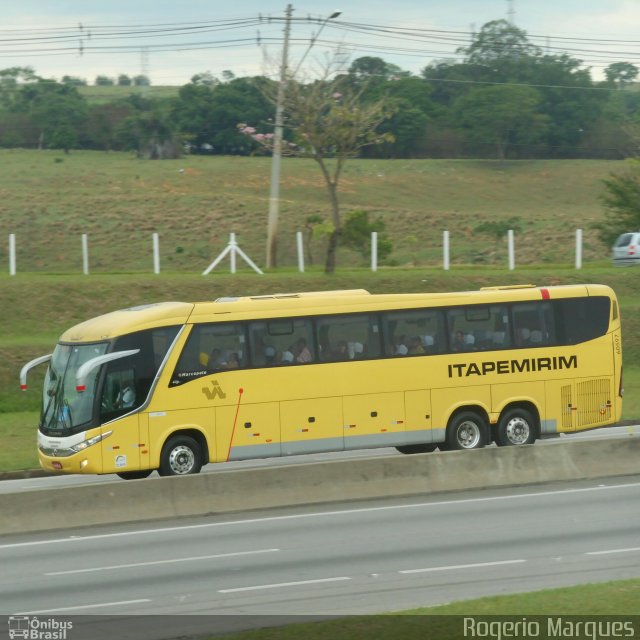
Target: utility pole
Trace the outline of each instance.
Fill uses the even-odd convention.
[[[508,5],[508,9],[507,13],[508,17],[508,22],[509,22],[511,26],[515,26],[515,17],[514,0],[507,0]]]
[[[288,52],[293,8],[291,4],[287,4],[284,34],[284,40],[279,85],[278,85],[272,160],[271,182],[270,191],[267,235],[266,268],[272,268],[277,266],[277,238],[279,207],[279,191],[283,128],[283,114],[286,85],[288,78]]]

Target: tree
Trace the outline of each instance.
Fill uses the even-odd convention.
[[[247,120],[255,122],[266,122],[273,113],[273,107],[260,88],[270,81],[263,78],[237,78],[227,83],[205,84],[198,81],[181,87],[178,99],[173,106],[173,115],[179,131],[192,145],[194,152],[200,151],[209,145],[214,148],[214,153],[248,155],[260,146],[238,132],[238,113],[243,113]]]
[[[182,152],[182,145],[169,104],[165,102],[148,100],[140,96],[132,95],[128,101],[135,108],[135,113],[122,121],[118,127],[116,136],[119,143],[126,149],[135,149],[139,158],[156,159],[172,159],[180,157]]]
[[[56,148],[61,148],[68,153],[71,148],[77,144],[77,134],[79,129],[85,121],[87,110],[86,102],[74,86],[57,83],[53,81],[40,79],[36,82],[23,85],[13,109],[20,112],[27,111],[39,130],[38,148],[42,149],[46,146]]]
[[[617,62],[607,66],[605,70],[605,74],[607,81],[621,89],[636,80],[640,72],[640,70],[633,64],[626,62]]]
[[[601,196],[601,200],[605,207],[605,217],[604,222],[596,225],[599,230],[599,235],[603,242],[610,245],[617,236],[625,232],[636,230],[640,227],[640,161],[635,159],[630,162],[629,168],[625,174],[613,174],[603,181],[606,189],[605,193]]]
[[[513,230],[514,232],[518,232],[522,229],[521,220],[517,215],[506,220],[498,221],[493,220],[489,221],[485,221],[478,225],[474,229],[474,233],[487,235],[493,238],[495,242],[495,252],[497,252],[500,243],[505,236],[507,236],[509,230]]]
[[[112,78],[107,77],[109,76],[102,75],[98,75],[95,80],[95,85],[98,86],[112,86],[115,84]]]
[[[393,250],[393,246],[391,241],[384,232],[385,228],[385,224],[383,220],[379,218],[370,222],[368,212],[362,210],[358,210],[348,213],[345,217],[343,228],[340,241],[342,245],[358,252],[367,260],[371,258],[371,236],[372,232],[377,232],[377,255],[379,263],[384,263]]]
[[[468,47],[461,47],[457,52],[466,54],[466,60],[468,64],[481,66],[500,74],[510,73],[523,61],[541,54],[540,48],[531,44],[528,40],[526,32],[516,27],[506,20],[502,19],[489,22],[484,25]]]
[[[146,86],[150,86],[151,82],[148,76],[141,74],[140,75],[136,75],[132,80],[133,85],[137,87]]]
[[[130,86],[132,85],[132,81],[130,77],[128,75],[124,74],[120,74],[118,77],[117,81],[117,85],[120,86]]]
[[[510,145],[515,144],[530,143],[541,138],[546,129],[546,119],[536,111],[540,100],[538,92],[534,88],[512,85],[495,85],[475,89],[457,100],[454,107],[460,122],[469,132],[472,139],[478,142],[495,145],[497,156],[501,160],[506,158]]]
[[[84,86],[88,85],[85,79],[67,75],[62,76],[62,83],[77,87]]]
[[[195,85],[199,85],[212,86],[220,82],[210,71],[207,71],[196,74],[191,77],[190,82]]]
[[[392,110],[385,99],[370,103],[364,103],[361,98],[364,87],[354,88],[346,76],[333,77],[331,63],[324,71],[323,78],[305,85],[291,78],[287,81],[284,103],[285,124],[291,139],[283,144],[283,154],[311,158],[317,163],[323,177],[329,198],[333,230],[329,237],[325,265],[325,273],[334,273],[336,265],[336,252],[342,231],[342,218],[339,205],[338,190],[341,174],[348,159],[356,156],[365,147],[392,140],[392,135],[379,133],[379,126],[392,115]],[[241,131],[269,148],[273,148],[273,136],[256,132],[256,128],[240,125]]]
[[[11,108],[15,103],[23,86],[28,83],[36,82],[40,79],[31,67],[13,67],[0,70],[0,105],[7,108]]]

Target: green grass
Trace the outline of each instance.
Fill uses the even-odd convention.
[[[163,270],[201,272],[226,245],[230,232],[236,232],[242,248],[260,264],[264,262],[271,162],[270,158],[187,156],[178,160],[154,161],[140,160],[129,154],[83,151],[66,154],[50,151],[0,150],[0,230],[17,235],[19,272],[82,273],[81,234],[88,233],[91,273],[151,271],[151,232],[159,232]],[[602,219],[603,210],[598,198],[604,189],[602,179],[625,166],[619,161],[580,161],[352,160],[347,163],[338,193],[343,212],[362,208],[383,219],[395,247],[390,260],[400,266],[440,266],[442,230],[450,230],[452,264],[507,265],[507,242],[479,236],[473,231],[481,222],[519,218],[521,229],[516,238],[517,265],[572,265],[574,260],[574,229],[584,228],[584,262],[607,261],[610,248],[602,245],[590,224]],[[329,207],[325,185],[316,164],[310,160],[285,158],[282,165],[279,236],[279,265],[292,267],[296,265],[295,232],[303,229],[307,216],[317,213],[329,220]],[[310,250],[316,261],[322,261],[326,238],[312,240]],[[341,265],[358,266],[363,260],[345,248],[340,254]]]
[[[24,411],[26,412],[0,413],[0,441],[2,445],[0,449],[0,472],[27,469],[39,469],[36,448],[36,432],[39,414],[35,411]]]
[[[152,99],[164,99],[177,97],[180,87],[178,86],[121,86],[117,85],[109,86],[98,86],[92,85],[78,87],[79,93],[85,97],[89,104],[103,104],[125,99],[132,95],[140,95]]]
[[[530,593],[491,597],[463,601],[440,606],[410,610],[388,615],[362,616],[262,629],[211,637],[229,640],[296,640],[301,637],[307,640],[398,640],[424,640],[431,637],[440,640],[457,640],[464,637],[463,617],[490,616],[487,620],[496,621],[501,617],[522,622],[524,617],[530,622],[539,623],[541,632],[539,636],[520,635],[516,637],[547,637],[547,619],[561,616],[563,620],[571,620],[571,616],[579,616],[582,621],[598,621],[598,616],[612,616],[611,620],[631,620],[630,616],[635,616],[635,634],[639,631],[637,618],[640,593],[640,580],[626,580],[539,591]],[[595,635],[588,633],[566,636],[576,638],[606,637],[599,634]]]

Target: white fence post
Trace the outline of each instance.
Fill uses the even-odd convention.
[[[303,273],[305,271],[304,258],[304,254],[303,233],[299,230],[296,234],[297,251],[298,261],[298,266],[299,272]]]
[[[236,252],[235,250],[237,246],[236,238],[235,233],[231,232],[230,235],[229,245],[234,249],[230,253],[230,272],[235,275],[236,272]]]
[[[443,266],[444,270],[449,270],[450,266],[450,258],[449,235],[449,230],[445,230],[443,233]]]
[[[9,272],[11,276],[16,276],[16,243],[15,234],[9,234]]]
[[[87,234],[82,234],[81,239],[82,250],[83,266],[83,275],[89,275],[89,267],[88,244],[88,238]]]
[[[576,269],[582,269],[582,233],[583,235],[582,229],[576,229],[576,243],[575,266]]]
[[[515,259],[514,238],[514,234],[513,230],[508,230],[508,254],[509,270],[514,270],[515,266]]]
[[[160,266],[159,243],[159,238],[158,233],[152,233],[153,258],[153,268],[154,274],[160,274]]]
[[[371,234],[371,268],[372,272],[377,272],[377,259],[378,261],[377,251],[378,247],[377,242],[377,232],[373,231]]]

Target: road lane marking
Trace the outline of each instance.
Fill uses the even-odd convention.
[[[605,550],[599,551],[585,552],[585,555],[603,555],[621,553],[635,552],[640,551],[640,547],[636,547],[632,548],[627,548],[615,549]]]
[[[89,609],[125,605],[151,602],[151,599],[135,599],[137,600],[132,600],[116,602],[102,603],[86,605],[81,605],[58,608],[41,610],[35,611],[21,612],[13,615],[36,615],[76,610]]]
[[[308,580],[259,585],[244,587],[224,589],[218,590],[218,593],[231,593],[256,590],[260,590],[305,585],[350,580],[353,578],[347,577],[336,577],[331,578]]]
[[[495,496],[480,498],[471,498],[456,500],[447,500],[435,502],[422,502],[418,503],[349,509],[256,518],[160,528],[91,535],[82,537],[78,536],[7,544],[0,545],[0,550],[59,543],[76,543],[128,536],[160,534],[229,526],[252,525],[258,523],[283,521],[322,517],[330,517],[363,513],[370,513],[404,509],[426,508],[512,500],[565,495],[621,489],[636,489],[640,487],[640,483],[629,483],[629,484],[589,487],[575,489]]]
[[[135,563],[90,568],[69,570],[54,572],[49,572],[42,574],[48,576],[55,576],[102,571],[148,566],[179,563],[191,561],[226,558],[267,553],[280,551],[280,549],[264,549],[258,550],[238,552],[181,558]]]
[[[496,566],[528,562],[524,559],[517,559],[513,560],[499,561],[478,563],[443,566],[397,571],[401,574],[408,574],[429,572],[453,570],[474,568]]]

